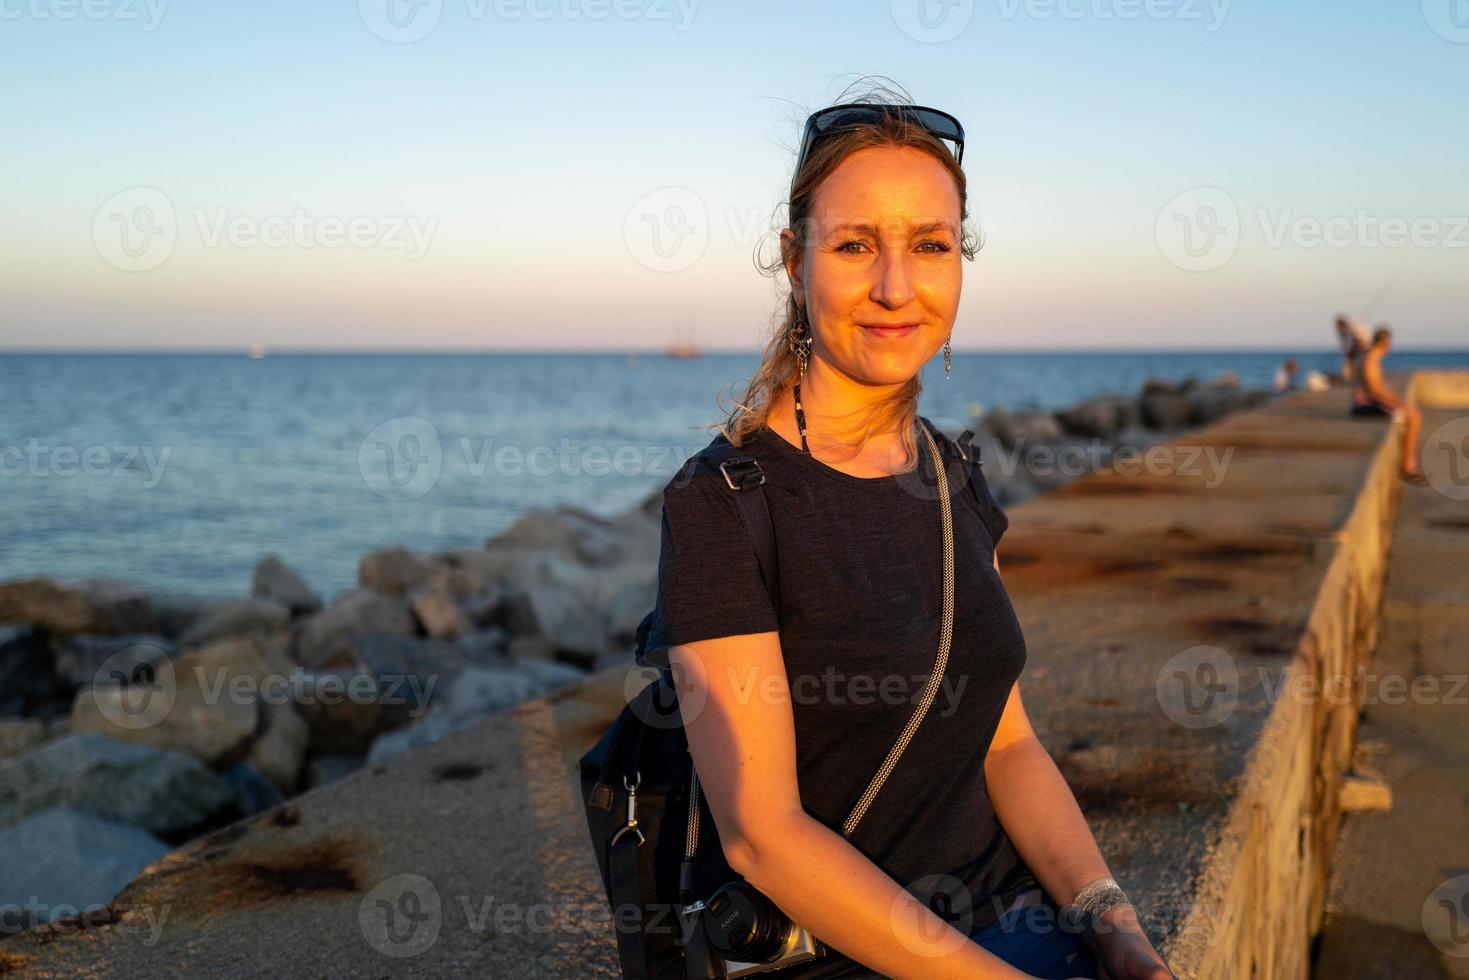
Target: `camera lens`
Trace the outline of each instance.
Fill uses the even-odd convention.
[[[739,881],[722,885],[706,903],[703,927],[710,946],[724,959],[738,962],[757,963],[773,959],[784,951],[792,924],[786,915],[769,899],[746,882]]]

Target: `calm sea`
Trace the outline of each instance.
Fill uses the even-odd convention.
[[[0,578],[113,576],[147,587],[221,596],[247,595],[253,566],[269,551],[278,553],[328,599],[353,585],[362,553],[393,544],[431,550],[478,546],[530,509],[570,503],[607,516],[626,510],[669,481],[683,460],[707,443],[721,390],[747,379],[757,363],[754,355],[714,354],[688,361],[644,354],[332,354],[271,354],[262,359],[216,354],[19,354],[0,356]],[[1267,386],[1283,352],[955,353],[952,380],[945,380],[941,357],[927,367],[920,412],[945,427],[961,428],[972,405],[1059,408],[1104,391],[1135,393],[1148,376],[1205,378],[1233,369],[1247,386]],[[1469,352],[1392,352],[1390,371],[1430,365],[1469,368]],[[1295,354],[1304,369],[1333,370],[1334,354]]]

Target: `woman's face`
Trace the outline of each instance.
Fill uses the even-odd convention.
[[[787,263],[796,303],[805,304],[814,333],[813,354],[858,382],[877,385],[898,385],[915,376],[942,346],[952,331],[961,294],[960,201],[953,177],[936,158],[913,147],[870,147],[851,154],[818,186],[799,264]],[[907,325],[907,329],[881,330],[881,325]],[[782,235],[793,239],[796,233],[788,229]]]

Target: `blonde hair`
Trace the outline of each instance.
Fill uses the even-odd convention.
[[[800,262],[805,228],[810,224],[815,195],[819,187],[847,156],[861,149],[884,146],[917,148],[939,160],[953,177],[961,204],[961,255],[972,262],[983,242],[968,229],[967,184],[965,174],[946,145],[902,113],[901,108],[916,103],[881,86],[859,99],[839,99],[836,105],[854,101],[894,106],[894,112],[882,114],[881,121],[827,135],[812,146],[800,171],[793,174],[788,201],[789,227],[798,230],[793,241],[780,240],[779,254],[767,263],[754,260],[762,273],[773,277],[784,271],[787,261]],[[741,396],[716,426],[733,445],[740,446],[744,437],[766,423],[774,403],[798,380],[798,361],[788,342],[789,331],[801,312],[787,284],[784,308],[764,346],[760,365]],[[922,382],[917,374],[891,395],[865,410],[839,433],[844,441],[857,444],[859,451],[874,434],[898,430],[907,463],[899,472],[911,472],[919,460],[915,427]]]

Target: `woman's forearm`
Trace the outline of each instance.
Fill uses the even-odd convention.
[[[1008,965],[947,923],[837,833],[805,814],[784,823],[780,831],[750,845],[742,876],[811,932],[855,961],[889,977],[1018,980],[1029,976]]]
[[[1028,738],[989,754],[985,762],[985,773],[992,807],[1023,861],[1030,868],[1053,901],[1060,905],[1070,904],[1085,884],[1110,873],[1072,792],[1045,747],[1036,738]]]

